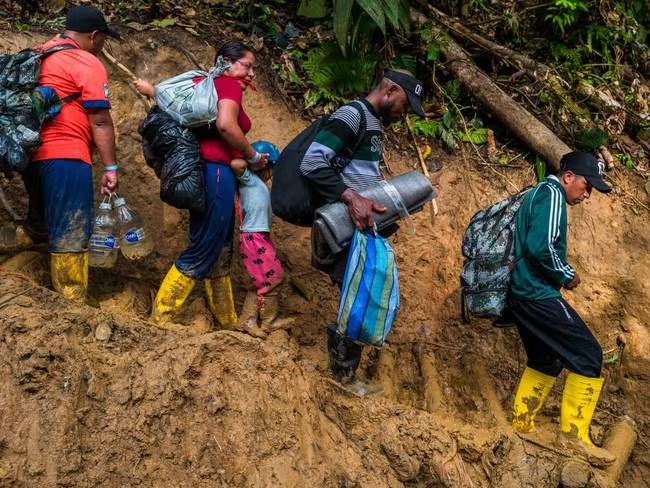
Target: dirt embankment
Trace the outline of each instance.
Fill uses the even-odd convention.
[[[137,128],[146,111],[122,72],[109,65],[119,157],[122,164],[120,193],[145,216],[156,237],[157,251],[143,263],[120,261],[113,270],[91,270],[90,292],[102,308],[74,306],[46,289],[34,287],[13,274],[0,274],[0,486],[357,486],[556,487],[564,456],[520,440],[508,425],[508,413],[514,389],[526,359],[515,330],[496,330],[482,320],[467,326],[458,319],[460,240],[469,216],[482,207],[533,181],[533,171],[480,167],[470,155],[434,154],[444,169],[433,175],[439,191],[440,214],[432,222],[428,210],[415,215],[416,235],[400,231],[392,241],[399,260],[402,307],[387,347],[364,354],[363,374],[384,387],[384,395],[362,400],[346,396],[328,380],[324,326],[336,318],[337,292],[324,276],[309,266],[309,231],[276,220],[273,235],[287,269],[305,282],[315,298],[309,303],[288,285],[283,288],[284,312],[297,318],[292,333],[276,332],[264,342],[229,330],[200,333],[213,326],[200,286],[193,292],[179,320],[187,326],[183,332],[157,330],[147,319],[152,295],[170,264],[185,244],[187,225],[185,213],[159,203],[156,175],[142,161]],[[650,474],[650,454],[647,444],[650,408],[649,313],[648,213],[633,206],[640,183],[620,168],[611,175],[620,191],[607,198],[596,193],[589,202],[570,210],[569,254],[582,278],[582,286],[565,295],[591,326],[606,351],[606,384],[592,429],[598,439],[622,413],[637,421],[641,437],[621,480],[622,486],[644,486]],[[190,37],[149,33],[111,47],[119,59],[139,75],[158,81],[193,66],[173,45],[181,42],[207,64],[213,51]],[[268,139],[282,148],[305,124],[277,98],[261,70],[258,92],[247,92],[245,104],[254,124],[252,139]],[[562,383],[558,382],[542,410],[541,429],[556,432]],[[410,148],[392,147],[387,154],[396,174],[416,167]],[[3,33],[0,46],[13,52],[47,37]],[[1,183],[20,214],[25,212],[26,199],[18,179]],[[238,306],[249,285],[239,263],[232,264]],[[113,330],[109,341],[97,340],[96,332],[107,325]],[[1,224],[10,220],[3,211]]]

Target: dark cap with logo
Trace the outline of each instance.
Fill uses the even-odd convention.
[[[109,28],[102,12],[96,8],[91,6],[83,4],[70,9],[67,13],[65,26],[67,30],[84,33],[96,31],[104,32],[108,36],[120,39],[119,33]]]
[[[422,87],[422,83],[414,77],[408,74],[392,70],[385,71],[384,77],[392,81],[401,87],[406,93],[410,106],[417,115],[424,116],[425,114],[421,103]]]
[[[570,171],[577,175],[582,176],[596,189],[600,192],[605,193],[612,191],[612,187],[605,183],[602,177],[603,167],[603,163],[599,162],[593,154],[586,152],[580,152],[576,151],[565,154],[560,161],[560,170],[565,171]]]

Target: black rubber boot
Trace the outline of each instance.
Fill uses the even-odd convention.
[[[359,366],[363,349],[363,346],[357,344],[343,337],[338,334],[336,324],[332,324],[327,327],[328,339],[328,348],[330,360],[330,367],[335,377],[343,383],[351,382],[355,377],[356,370]]]

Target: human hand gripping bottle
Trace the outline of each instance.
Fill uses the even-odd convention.
[[[100,268],[113,268],[118,256],[119,241],[117,235],[117,221],[112,212],[112,205],[110,201],[105,198],[100,204],[95,217],[94,224],[89,244],[89,266]]]
[[[143,221],[135,210],[126,205],[124,197],[117,197],[114,202],[114,207],[119,228],[120,244],[121,251],[124,257],[130,260],[134,260],[143,258],[147,256],[153,251],[154,243],[150,235],[146,230]]]

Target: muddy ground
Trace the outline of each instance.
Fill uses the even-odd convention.
[[[436,148],[428,161],[441,169],[430,175],[439,192],[439,214],[433,219],[428,208],[414,216],[416,235],[400,230],[392,240],[399,264],[402,306],[387,347],[364,353],[362,374],[385,388],[383,395],[365,399],[351,398],[331,383],[327,367],[324,326],[336,319],[337,291],[324,275],[310,267],[309,231],[275,220],[273,236],[287,270],[304,281],[313,297],[309,302],[287,283],[283,288],[284,313],[297,319],[291,334],[279,330],[264,341],[240,333],[214,330],[201,287],[194,291],[178,321],[184,325],[177,331],[160,330],[148,321],[152,295],[187,239],[187,214],[159,202],[157,177],[143,162],[137,129],[146,107],[129,86],[127,75],[105,61],[109,68],[120,163],[120,193],[144,215],[156,239],[156,252],[138,264],[121,259],[113,270],[90,270],[90,294],[100,308],[73,305],[44,287],[36,287],[22,276],[42,269],[38,257],[0,274],[0,405],[0,486],[58,486],[401,487],[557,487],[565,454],[552,448],[558,422],[563,376],[541,411],[540,430],[549,437],[549,449],[522,440],[510,429],[508,416],[513,392],[526,359],[515,329],[494,329],[487,320],[464,324],[459,315],[460,239],[473,212],[534,181],[533,167],[501,168],[482,166],[471,147],[451,156]],[[620,166],[608,174],[618,190],[608,197],[595,193],[589,201],[569,211],[569,256],[583,279],[580,288],[564,294],[590,325],[606,351],[605,386],[591,429],[598,442],[619,416],[630,415],[638,425],[639,439],[620,481],[621,486],[646,486],[650,476],[649,425],[650,405],[648,225],[647,196],[640,191],[644,181]],[[207,65],[214,51],[188,35],[165,33],[136,34],[110,48],[120,61],[138,75],[159,81],[193,66],[177,48],[181,43]],[[283,103],[261,68],[256,92],[246,92],[245,106],[253,121],[252,139],[264,138],[282,147],[307,123]],[[390,146],[386,155],[393,174],[418,168],[411,146]],[[47,35],[4,33],[0,33],[2,51],[14,51],[45,39]],[[0,182],[18,213],[25,214],[26,199],[19,180]],[[238,262],[233,263],[233,277],[238,307],[249,284]],[[594,473],[588,486],[603,486],[602,473]],[[109,340],[98,340],[107,325],[113,331]],[[0,224],[10,221],[9,215],[0,209]],[[45,284],[48,276],[41,271],[38,277]]]

